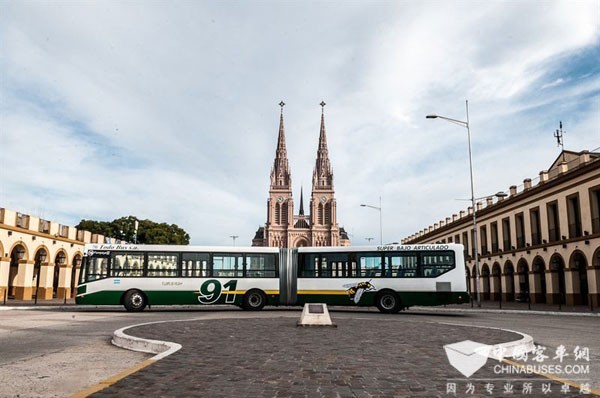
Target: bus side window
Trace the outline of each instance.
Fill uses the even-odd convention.
[[[205,277],[210,276],[210,270],[208,266],[210,257],[208,253],[183,253],[181,262],[182,266],[182,270],[181,273],[182,277]]]
[[[413,254],[399,253],[398,254],[394,254],[389,257],[388,260],[389,267],[391,271],[391,277],[401,277],[399,278],[416,277],[417,275],[417,256]]]
[[[108,277],[108,257],[89,257],[87,260],[87,272],[84,282],[88,282]]]
[[[377,253],[366,253],[360,256],[360,277],[380,277],[384,268],[385,263],[381,254]]]
[[[331,277],[331,270],[329,267],[329,265],[326,257],[321,257],[320,265],[319,270],[320,268],[319,277]]]
[[[308,254],[300,253],[299,256],[298,273],[298,277],[302,277],[307,278],[318,276],[318,255],[312,254]]]

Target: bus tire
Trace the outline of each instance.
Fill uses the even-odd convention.
[[[400,300],[398,296],[394,291],[389,290],[385,290],[376,295],[376,305],[380,312],[389,314],[398,313],[402,308]]]
[[[257,311],[262,309],[266,305],[267,299],[265,293],[258,289],[254,289],[249,291],[244,295],[243,300],[242,307],[247,310],[253,311]]]
[[[147,299],[143,292],[139,290],[128,290],[123,297],[123,304],[127,311],[132,312],[138,312],[143,311],[147,304]]]

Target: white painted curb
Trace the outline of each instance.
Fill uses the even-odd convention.
[[[493,327],[472,325],[455,323],[440,323],[440,324],[456,326],[488,329],[505,331],[521,335],[521,339],[510,342],[496,344],[491,346],[490,352],[488,356],[495,359],[514,358],[515,356],[534,351],[535,347],[534,340],[532,336],[516,331],[508,329]],[[501,354],[502,358],[495,357],[495,354]]]
[[[117,330],[113,333],[112,344],[122,348],[134,351],[156,354],[158,354],[149,359],[154,360],[159,360],[176,352],[182,348],[180,344],[164,341],[140,338],[126,334],[125,330],[135,327],[161,323],[172,322],[174,321],[156,321],[158,322],[153,322],[131,325]]]

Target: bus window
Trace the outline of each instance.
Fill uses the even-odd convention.
[[[177,272],[178,258],[177,254],[169,253],[148,253],[148,268],[147,275],[150,277],[154,276],[169,277],[177,277]]]
[[[106,278],[108,274],[108,257],[88,257],[85,268],[85,273],[83,273],[82,282],[88,282],[93,281],[99,279]]]
[[[387,277],[417,277],[417,265],[418,263],[416,254],[401,254],[399,253],[397,254],[390,255],[389,260],[390,267],[387,273]]]
[[[327,257],[321,256],[318,266],[319,271],[318,272],[318,277],[331,277],[331,270],[328,266]]]
[[[111,268],[111,276],[135,277],[139,277],[143,276],[144,262],[144,258],[143,253],[112,253]]]
[[[229,254],[215,254],[213,257],[213,277],[243,277],[243,259],[242,255]]]
[[[331,277],[345,277],[349,276],[348,271],[348,254],[330,254],[328,260],[329,258],[329,266],[331,270]]]
[[[430,252],[421,254],[421,269],[423,277],[436,277],[449,271],[455,268],[454,252]]]
[[[378,253],[368,253],[364,254],[360,254],[360,277],[380,277],[384,268],[383,259],[382,255]]]
[[[182,277],[206,277],[210,276],[208,266],[210,258],[208,253],[182,253]]]
[[[277,271],[276,266],[275,255],[269,254],[260,254],[256,255],[252,254],[246,256],[246,277],[253,278],[270,278],[277,277]]]

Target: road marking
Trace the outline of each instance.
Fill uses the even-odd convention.
[[[85,398],[110,386],[125,378],[154,363],[158,361],[153,359],[148,359],[134,366],[104,380],[97,384],[78,392],[71,396],[71,398]]]
[[[535,369],[531,369],[531,372],[551,380],[564,384],[566,384],[577,389],[582,390],[582,386],[573,381],[567,380],[568,379],[563,379],[554,375],[536,371]],[[525,365],[507,359],[503,359],[502,362],[518,367],[522,369],[528,369]],[[590,387],[589,392],[594,395],[600,396],[600,390],[592,390]]]

